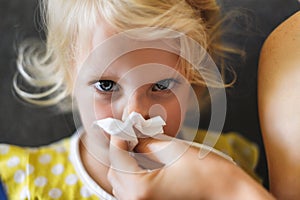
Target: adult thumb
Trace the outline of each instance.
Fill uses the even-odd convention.
[[[109,157],[112,169],[119,171],[131,173],[139,172],[141,169],[138,164],[136,160],[132,157],[130,152],[128,150],[128,143],[125,141],[120,139],[115,136],[111,136],[110,141],[109,153]]]
[[[180,158],[188,149],[190,145],[183,141],[176,138],[171,137],[164,134],[160,135],[159,135],[154,138],[147,138],[139,139],[139,144],[135,147],[135,151],[146,156],[147,157],[151,159],[164,164],[164,165],[168,165],[171,164]]]
[[[148,155],[143,153],[129,152],[128,149],[128,144],[125,140],[121,140],[117,137],[113,136],[112,135],[110,141],[109,158],[111,163],[111,167],[110,168],[116,171],[128,173],[143,173],[148,171],[149,170],[159,169],[163,167],[165,165],[155,160],[152,159],[146,156]]]

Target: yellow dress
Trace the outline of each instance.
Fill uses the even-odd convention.
[[[75,134],[70,138],[64,139],[53,144],[36,148],[27,148],[4,144],[0,145],[0,175],[7,193],[8,199],[15,200],[27,199],[38,200],[63,199],[61,200],[86,199],[115,199],[96,184],[90,177],[84,169],[79,156],[79,134]]]
[[[115,199],[95,183],[85,170],[81,162],[79,151],[79,146],[80,134],[75,134],[71,137],[60,141],[53,144],[36,148],[27,148],[4,144],[0,144],[0,176],[3,182],[9,199],[14,200],[28,199],[36,200],[61,199],[65,200],[82,199]],[[254,169],[257,163],[258,151],[256,146],[234,133],[228,133],[220,136],[215,148],[220,150],[232,157],[234,161],[251,174],[255,176]],[[205,131],[199,131],[195,141],[201,142],[205,134]]]

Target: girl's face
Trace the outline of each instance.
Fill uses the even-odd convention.
[[[77,80],[74,86],[74,93],[80,113],[81,119],[86,130],[91,127],[93,122],[97,120],[110,117],[120,119],[134,111],[140,113],[146,119],[156,116],[160,116],[165,120],[164,133],[170,136],[176,136],[184,119],[190,94],[191,89],[190,85],[179,70],[178,61],[179,56],[171,52],[156,48],[145,48],[135,50],[119,56],[104,67],[102,60],[110,54],[110,50],[104,49],[100,50],[98,54],[91,57],[92,62],[86,62],[81,59],[89,55],[79,55],[77,63],[89,63],[77,69]],[[97,46],[105,41],[109,40],[114,34],[105,24],[100,24],[95,30],[91,48],[95,50]],[[123,44],[119,43],[114,45],[113,49],[126,48]]]

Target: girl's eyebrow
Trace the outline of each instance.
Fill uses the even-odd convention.
[[[110,79],[114,79],[119,78],[119,76],[116,70],[112,70],[108,69],[111,67],[107,67],[106,69],[102,69],[100,68],[96,65],[91,65],[86,69],[86,73],[82,73],[88,75],[88,77],[92,77],[94,79],[105,79],[103,78]]]
[[[108,67],[103,71],[101,71],[103,72],[95,75],[98,75],[102,80],[104,79],[119,80],[120,78],[120,73],[119,75],[118,70],[114,69],[114,71],[112,68]]]
[[[115,82],[119,80],[119,78],[115,76],[99,76],[98,79],[101,80],[110,80],[115,81]]]

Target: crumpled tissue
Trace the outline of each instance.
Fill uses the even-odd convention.
[[[165,122],[160,116],[153,117],[149,119],[145,120],[141,114],[136,112],[131,112],[125,120],[120,120],[113,118],[107,118],[95,121],[94,124],[101,128],[107,133],[111,135],[119,137],[120,139],[128,141],[129,150],[132,151],[138,143],[138,138],[153,137],[164,132],[162,127],[167,124]]]

